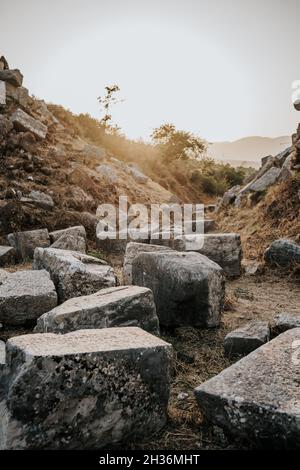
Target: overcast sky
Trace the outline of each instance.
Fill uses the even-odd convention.
[[[115,106],[112,112],[114,119],[129,137],[147,139],[153,128],[165,122],[172,122],[180,128],[193,131],[210,141],[232,140],[251,135],[271,136],[288,135],[294,131],[300,116],[293,108],[291,102],[291,82],[300,78],[299,54],[300,34],[300,0],[25,0],[0,0],[0,52],[6,56],[11,66],[20,68],[24,75],[24,84],[34,95],[47,101],[63,105],[76,113],[87,112],[96,117],[101,117],[96,97],[103,93],[105,85],[117,83],[121,89],[121,96],[125,101]]]

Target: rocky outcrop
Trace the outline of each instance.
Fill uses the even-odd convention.
[[[299,357],[300,329],[297,328],[286,332],[256,350],[219,374],[196,388],[195,393],[200,409],[208,420],[224,429],[232,435],[240,439],[245,439],[258,446],[278,448],[300,448],[300,432],[299,409],[300,405],[299,390]]]
[[[223,271],[218,265],[204,256],[198,253],[160,252],[143,252],[132,260],[132,284],[150,288],[153,292],[158,316],[161,324],[170,327],[182,326],[211,327],[218,326],[223,306],[225,285]]]
[[[40,247],[44,248],[50,246],[50,239],[49,234],[47,229],[39,229],[36,230],[21,232],[10,233],[7,237],[9,244],[15,249],[16,253],[17,259],[25,261],[33,258],[35,248]]]
[[[160,430],[166,424],[170,381],[172,348],[169,344],[137,328],[111,328],[99,330],[82,330],[63,335],[57,335],[49,333],[20,336],[11,339],[7,342],[6,351],[7,355],[5,379],[2,374],[0,407],[5,418],[0,420],[0,448],[13,450],[40,449],[60,450],[65,449],[97,449],[128,440],[145,439]]]
[[[121,286],[101,290],[92,295],[73,298],[69,300],[40,317],[37,323],[36,331],[41,332],[66,333],[72,331],[82,329],[90,329],[107,328],[119,326],[137,326],[148,332],[155,334],[159,334],[159,328],[158,319],[152,293],[149,289],[135,286]]]
[[[300,245],[290,240],[284,239],[278,239],[280,240],[275,240],[265,252],[264,255],[265,262],[271,265],[285,267],[292,267],[300,263]]]
[[[34,258],[33,269],[45,269],[49,272],[57,290],[59,302],[63,302],[73,297],[92,294],[103,288],[116,286],[116,277],[113,268],[104,261],[81,253],[65,250],[50,248],[37,248],[34,253]]]
[[[21,70],[15,69],[6,69],[4,70],[0,70],[0,80],[1,80],[10,84],[16,87],[21,87],[22,85],[23,80],[23,76],[20,71]]]
[[[253,321],[227,334],[224,340],[224,347],[226,356],[242,355],[246,355],[250,353],[267,342],[270,337],[270,328],[268,322],[264,321]]]
[[[0,322],[6,325],[25,325],[34,322],[44,313],[54,308],[57,304],[57,296],[54,285],[47,271],[43,270],[39,272],[35,271],[26,270],[13,273],[7,273],[6,277],[1,279],[0,286]]]

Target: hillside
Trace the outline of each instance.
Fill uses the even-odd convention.
[[[291,144],[291,140],[289,136],[281,136],[274,138],[267,137],[251,136],[252,137],[247,137],[231,142],[217,142],[210,144],[209,151],[212,157],[218,160],[234,164],[234,163],[246,166],[254,166],[255,168],[259,168],[261,158],[268,155],[275,155],[279,153]]]

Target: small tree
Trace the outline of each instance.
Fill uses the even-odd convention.
[[[106,86],[105,89],[105,94],[102,98],[100,95],[97,99],[104,113],[103,117],[100,121],[100,123],[104,128],[106,132],[111,133],[117,133],[120,131],[120,127],[112,124],[112,117],[110,113],[111,106],[118,103],[124,101],[121,99],[116,97],[115,94],[119,92],[120,90],[119,86],[115,84],[116,85]]]
[[[158,148],[164,160],[168,161],[177,160],[181,160],[198,159],[205,154],[207,147],[206,142],[190,132],[181,130],[177,130],[173,124],[168,123],[162,125],[154,130],[151,136],[155,146]]]

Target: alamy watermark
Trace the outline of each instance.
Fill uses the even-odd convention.
[[[134,240],[153,239],[169,239],[179,237],[196,235],[200,243],[204,233],[204,204],[180,204],[176,203],[166,204],[152,204],[148,205],[139,203],[129,205],[127,196],[120,196],[118,205],[108,204],[102,204],[98,206],[96,214],[98,221],[96,232],[97,238],[102,240],[109,239],[118,239],[123,240],[130,239]]]

